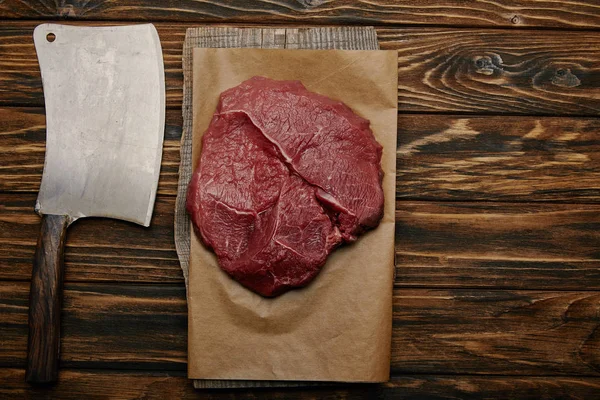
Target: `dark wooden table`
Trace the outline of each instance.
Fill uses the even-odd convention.
[[[0,397],[52,397],[193,398],[197,397],[334,398],[596,398],[600,397],[600,41],[600,0],[579,1],[511,0],[500,2],[447,0],[370,0],[170,1],[134,0],[52,1],[0,0]],[[182,88],[181,51],[186,27],[203,24],[376,25],[382,49],[398,49],[399,109],[397,164],[397,278],[395,287],[391,382],[381,385],[340,385],[326,388],[195,392],[186,377],[186,293],[173,242],[173,217],[179,159]],[[45,122],[40,74],[32,40],[32,29],[42,21],[93,23],[150,21],[156,24],[162,41],[167,79],[168,107],[164,155],[154,218],[149,229],[110,219],[79,220],[70,230],[67,245],[60,382],[53,388],[33,389],[24,383],[29,279],[40,219],[33,211],[44,162]]]

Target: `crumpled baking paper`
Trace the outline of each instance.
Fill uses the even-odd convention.
[[[358,239],[355,243],[341,247],[331,254],[321,272],[306,288],[291,291],[275,298],[263,298],[234,281],[220,269],[215,254],[205,247],[192,230],[190,264],[189,299],[188,377],[194,379],[277,380],[310,381],[380,382],[389,380],[392,321],[392,297],[394,266],[395,187],[397,114],[397,55],[396,51],[327,50],[205,49],[193,49],[193,166],[197,166],[200,155],[202,135],[208,126],[216,107],[220,93],[256,75],[277,79],[300,80],[308,89],[342,101],[363,117],[369,119],[376,138],[383,147],[382,167],[384,172],[385,213],[380,225]]]

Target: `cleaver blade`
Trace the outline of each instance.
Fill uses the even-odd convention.
[[[85,27],[43,23],[35,28],[33,37],[41,71],[46,111],[46,152],[43,176],[35,209],[43,218],[33,266],[30,299],[27,381],[33,383],[54,382],[57,378],[60,338],[60,310],[63,269],[63,250],[67,227],[81,217],[109,217],[149,226],[153,210],[161,164],[165,119],[165,81],[162,51],[157,31],[152,24],[102,27]]]
[[[155,198],[161,161],[165,116],[165,89],[162,53],[158,34],[152,24],[112,27],[82,27],[52,24],[42,24],[34,30],[34,40],[42,76],[47,123],[46,156],[42,181],[35,209],[41,214],[68,215],[74,220],[90,216],[118,218],[149,227]]]

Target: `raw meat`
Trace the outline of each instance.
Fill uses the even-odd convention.
[[[376,141],[366,119],[360,117],[344,104],[307,90],[299,81],[278,81],[260,77],[254,77],[223,93],[209,127],[203,136],[200,164],[194,173],[188,190],[187,209],[204,243],[215,251],[222,269],[246,287],[264,296],[275,296],[297,287],[305,286],[317,275],[332,250],[341,243],[354,241],[362,233],[377,226],[383,214],[382,170],[380,164],[382,148]]]

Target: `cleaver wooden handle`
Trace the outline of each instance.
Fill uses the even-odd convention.
[[[71,220],[69,216],[57,215],[44,215],[42,219],[41,230],[38,238],[33,265],[29,305],[29,330],[26,381],[33,384],[42,383],[51,383],[57,381],[60,346],[60,318],[62,297],[63,275],[64,268],[63,263],[64,246],[67,228]]]

